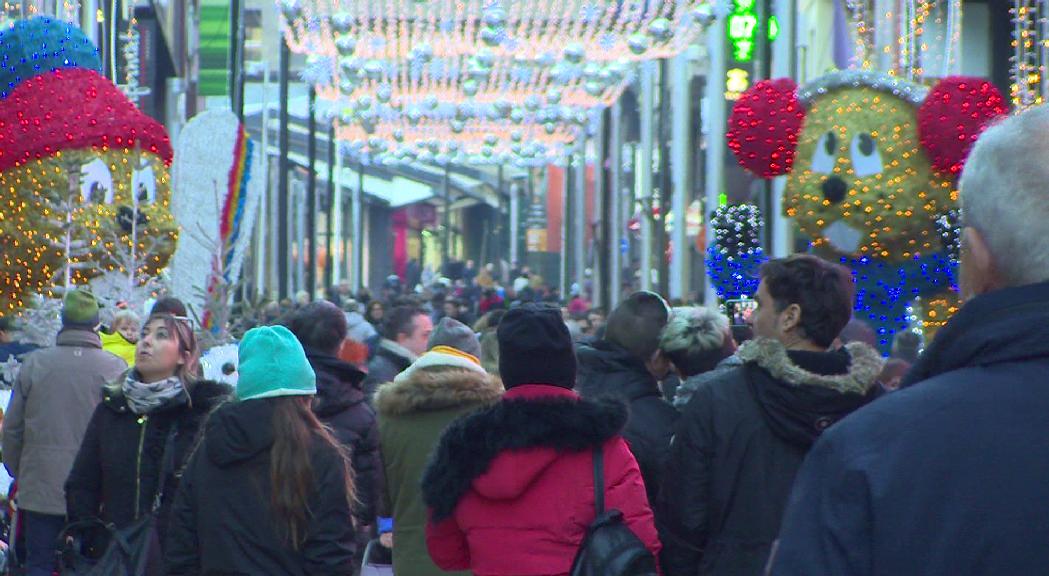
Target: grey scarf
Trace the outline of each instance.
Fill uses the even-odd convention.
[[[137,380],[135,370],[129,370],[122,386],[122,391],[130,409],[136,414],[147,414],[185,393],[185,389],[180,377],[174,376],[159,381],[147,384]]]

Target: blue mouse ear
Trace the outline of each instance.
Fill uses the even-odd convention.
[[[102,67],[97,48],[78,27],[73,24],[48,17],[39,16],[15,22],[0,30],[0,99],[6,98],[16,86],[33,77],[64,68],[82,68],[101,73]]]

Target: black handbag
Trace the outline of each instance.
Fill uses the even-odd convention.
[[[87,519],[71,523],[64,528],[59,538],[58,546],[62,576],[148,576],[159,571],[160,556],[161,552],[156,524],[156,517],[162,501],[165,482],[174,465],[174,445],[177,424],[173,423],[165,443],[157,489],[151,510],[127,526],[119,528],[98,518]],[[109,536],[109,542],[102,556],[97,559],[90,559],[82,553],[80,543],[75,541],[78,535],[84,534],[88,530],[100,530]]]

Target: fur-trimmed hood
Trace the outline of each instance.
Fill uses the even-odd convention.
[[[524,385],[508,391],[503,400],[491,407],[456,420],[447,428],[434,452],[423,476],[422,491],[424,502],[432,509],[434,521],[439,521],[451,515],[461,498],[472,488],[490,499],[514,499],[526,490],[536,476],[542,472],[564,451],[580,451],[599,446],[620,433],[627,421],[627,407],[622,403],[611,399],[583,400],[570,391],[552,386]],[[520,452],[531,448],[545,448],[549,450]]]
[[[740,367],[769,427],[784,440],[808,448],[830,426],[875,398],[879,389],[876,385],[883,361],[875,349],[855,341],[838,350],[823,352],[788,351],[777,340],[757,339],[744,344],[736,353],[745,364]]]
[[[417,412],[441,410],[469,404],[491,404],[499,400],[503,393],[503,386],[497,377],[458,367],[448,366],[442,366],[416,370],[406,377],[380,386],[375,395],[374,404],[377,412],[380,416],[401,416]]]
[[[865,394],[874,386],[885,361],[871,346],[858,342],[852,342],[843,347],[847,355],[847,369],[839,373],[823,373],[803,368],[779,341],[765,338],[759,338],[744,343],[737,352],[737,356],[745,363],[753,362],[765,369],[774,379],[794,386],[805,385],[823,387],[843,393]],[[836,352],[827,352],[832,355]]]

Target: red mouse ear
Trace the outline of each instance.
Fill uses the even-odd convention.
[[[729,118],[727,135],[728,145],[744,168],[764,178],[768,178],[789,173],[792,168],[795,156],[798,136],[802,128],[805,112],[797,97],[797,85],[789,77],[761,81],[742,94],[735,104]]]
[[[995,86],[983,79],[971,77],[953,76],[942,79],[933,87],[918,111],[918,125],[920,141],[930,157],[932,165],[937,171],[954,175],[960,174],[967,156],[978,137],[994,120],[1006,114],[1008,110],[1005,99]]]

